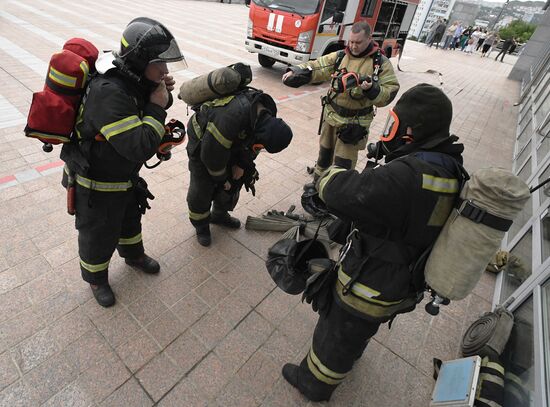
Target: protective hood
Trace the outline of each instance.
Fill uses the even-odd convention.
[[[282,119],[274,117],[266,111],[259,118],[254,131],[254,142],[261,145],[270,153],[277,153],[285,149],[291,142],[293,135],[292,131],[290,128]]]

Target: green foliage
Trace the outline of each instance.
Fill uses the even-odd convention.
[[[517,38],[522,43],[524,43],[530,39],[536,28],[536,25],[532,24],[519,20],[513,20],[510,24],[503,28],[499,30],[499,34],[502,39],[507,39],[513,37]]]

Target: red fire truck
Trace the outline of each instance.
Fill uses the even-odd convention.
[[[367,21],[373,29],[373,37],[381,46],[387,56],[394,56],[404,44],[419,0],[245,0],[250,9],[245,45],[248,52],[257,53],[259,62],[263,67],[270,67],[277,61],[287,64],[295,65],[344,48],[353,23],[362,20]]]

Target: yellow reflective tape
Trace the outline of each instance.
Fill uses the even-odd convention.
[[[210,122],[209,122],[206,129],[208,131],[212,134],[219,143],[227,149],[231,148],[233,142],[230,140],[224,137],[221,133],[217,128],[214,123]]]
[[[209,211],[202,213],[197,213],[190,210],[189,211],[189,218],[193,220],[198,221],[205,219],[210,215],[210,211]]]
[[[356,282],[351,286],[351,291],[355,293],[358,296],[366,299],[371,300],[375,297],[379,296],[381,293],[365,285]],[[341,264],[338,271],[338,278],[345,287],[348,282],[352,279],[343,271]]]
[[[142,120],[143,123],[148,125],[152,127],[159,136],[161,138],[164,136],[165,132],[165,128],[163,124],[158,121],[158,120],[151,116],[144,116]]]
[[[335,379],[330,377],[323,374],[318,366],[316,366],[312,359],[311,354],[312,353],[308,353],[307,360],[308,367],[311,372],[318,380],[330,385],[337,385],[341,383],[344,379]]]
[[[126,191],[132,187],[132,181],[120,182],[108,182],[96,181],[82,176],[77,174],[76,177],[76,182],[83,187],[93,190],[97,191],[106,192],[122,192]]]
[[[84,262],[81,258],[80,263],[80,264],[83,268],[89,272],[94,273],[103,271],[107,270],[108,266],[109,266],[110,260],[106,262],[99,264],[91,264]]]
[[[53,140],[57,140],[63,143],[69,142],[70,141],[69,137],[61,136],[56,135],[52,134],[43,133],[35,131],[32,131],[25,134],[29,137],[38,138],[45,138]]]
[[[319,184],[318,190],[319,194],[319,198],[324,202],[325,201],[324,196],[324,189],[329,180],[336,174],[341,172],[346,171],[346,169],[338,167],[334,167],[329,168],[328,172],[323,176]]]
[[[322,373],[334,379],[344,379],[347,375],[347,373],[338,373],[330,369],[323,364],[322,363],[315,353],[312,346],[310,349],[310,355],[312,359],[312,360]]]
[[[132,237],[128,238],[119,238],[118,244],[121,245],[132,245],[138,243],[142,241],[142,235],[143,234],[139,233],[138,234]]]
[[[504,379],[495,375],[488,373],[480,373],[480,377],[479,380],[481,381],[485,381],[493,383],[498,385],[502,387],[504,387]]]
[[[424,189],[442,193],[457,193],[459,189],[458,181],[457,179],[437,177],[430,175],[426,174],[422,174],[423,178],[422,188]]]
[[[211,170],[210,168],[206,167],[210,175],[214,177],[218,177],[224,175],[226,171],[226,169],[224,168],[220,170]]]
[[[87,61],[85,60],[80,63],[80,68],[82,71],[84,76],[81,84],[81,87],[84,88],[86,84],[89,73],[89,66]]]
[[[101,128],[100,131],[105,137],[108,141],[112,137],[119,134],[134,128],[142,125],[142,121],[140,119],[137,115],[133,115],[117,121],[106,125]]]
[[[124,37],[125,36],[122,36],[121,41],[121,42],[124,47],[128,47],[129,43],[127,41]]]
[[[196,114],[194,114],[191,119],[192,124],[195,134],[198,139],[201,139],[203,135],[202,131],[196,119]]]
[[[505,371],[503,366],[501,364],[493,362],[488,362],[486,365],[487,368],[490,368],[496,370],[503,375],[505,375]]]
[[[69,87],[76,87],[76,84],[77,78],[63,73],[50,66],[50,70],[48,75],[51,80],[61,85]]]

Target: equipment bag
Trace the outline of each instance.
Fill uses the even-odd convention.
[[[456,208],[452,211],[434,245],[433,249],[427,260],[425,268],[425,281],[439,296],[451,300],[459,300],[464,298],[473,290],[486,266],[500,246],[505,233],[510,227],[514,218],[522,209],[529,198],[530,192],[525,182],[507,170],[496,168],[485,168],[474,173],[461,192]]]
[[[95,71],[95,62],[98,57],[98,50],[92,43],[80,38],[73,38],[65,43],[61,52],[55,54],[51,57],[43,91],[34,93],[24,132],[26,136],[38,139],[47,145],[65,143],[69,142],[73,130],[81,99],[91,74]]]
[[[250,66],[242,63],[237,63],[226,67],[220,68],[185,82],[181,85],[178,97],[190,106],[196,106],[208,101],[232,94],[246,87],[252,80],[252,74]]]

